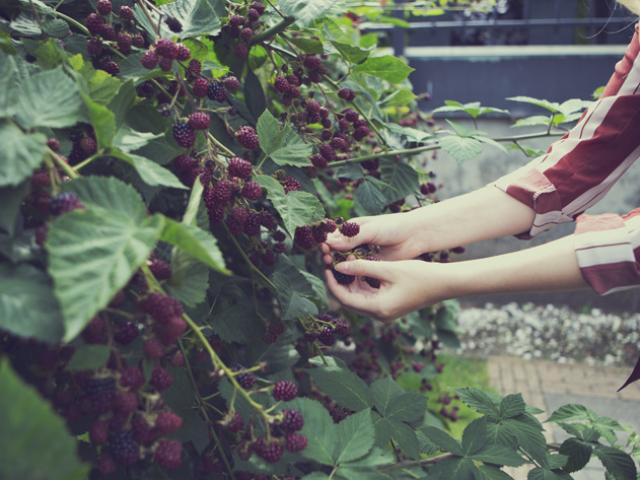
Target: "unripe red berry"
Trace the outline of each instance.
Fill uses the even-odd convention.
[[[193,86],[193,94],[197,97],[202,98],[206,96],[209,88],[209,83],[207,79],[200,77],[194,81]]]
[[[154,459],[157,464],[169,470],[174,470],[180,467],[182,463],[182,445],[180,442],[173,440],[160,440],[154,454]]]
[[[239,90],[241,86],[240,82],[237,77],[233,76],[227,76],[222,81],[224,86],[226,90],[232,93],[237,91]]]
[[[168,435],[173,433],[182,427],[183,423],[182,418],[178,415],[172,412],[168,411],[163,411],[158,414],[155,424],[155,429],[159,435]]]
[[[347,88],[343,88],[338,91],[338,93],[339,97],[347,101],[351,101],[355,99],[355,94],[352,89]]]
[[[303,435],[296,433],[292,433],[286,436],[286,449],[290,452],[294,453],[299,452],[303,450],[307,447],[308,442],[307,438]]]
[[[163,368],[158,366],[152,372],[150,383],[155,389],[159,391],[163,391],[167,389],[171,386],[173,382],[173,378],[169,372]]]
[[[357,223],[353,222],[344,222],[340,227],[340,232],[345,236],[350,237],[354,237],[358,235],[360,231],[360,227]]]
[[[259,139],[257,134],[253,127],[247,126],[241,126],[235,133],[235,137],[238,142],[244,147],[250,150],[255,150],[260,147],[259,143]]]
[[[188,123],[194,130],[208,130],[210,123],[210,115],[205,112],[194,112],[189,116]]]
[[[143,66],[148,69],[154,69],[158,65],[159,59],[158,55],[156,54],[155,50],[147,50],[143,55],[140,61]]]
[[[106,443],[108,439],[109,430],[109,426],[108,422],[101,420],[96,420],[91,426],[89,431],[89,435],[91,442],[95,445],[101,445]]]
[[[252,170],[252,164],[248,161],[242,158],[238,157],[232,157],[229,162],[228,168],[228,172],[230,176],[239,178],[247,180],[251,176]]]
[[[133,20],[134,16],[134,13],[130,6],[124,5],[120,7],[119,14],[120,18],[124,20]]]

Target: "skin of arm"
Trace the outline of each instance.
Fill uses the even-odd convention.
[[[415,260],[401,261],[378,261],[354,260],[341,263],[335,267],[340,272],[357,276],[356,282],[346,286],[338,284],[330,270],[325,271],[328,288],[344,306],[361,313],[373,316],[384,321],[390,321],[413,311],[447,299],[479,294],[579,289],[587,286],[580,272],[574,249],[574,236],[568,237],[543,245],[504,255],[455,263],[429,263]],[[371,288],[362,278],[366,276],[379,279],[382,286],[378,289]]]
[[[381,247],[380,258],[384,260],[404,260],[415,258],[423,253],[442,250],[483,240],[518,234],[528,230],[536,214],[532,209],[493,186],[488,186],[473,192],[416,209],[409,212],[357,218],[352,220],[360,225],[360,232],[357,236],[350,238],[337,233],[330,235],[323,247],[324,259],[327,264],[331,263],[331,250],[346,251],[367,243]]]

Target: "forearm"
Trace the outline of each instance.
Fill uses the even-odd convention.
[[[544,291],[577,289],[588,286],[581,275],[574,249],[574,236],[569,236],[547,244],[513,253],[481,259],[441,265],[447,297],[460,297],[468,295],[502,293]]]
[[[438,251],[489,239],[518,234],[528,230],[533,220],[535,214],[532,209],[493,186],[489,186],[470,193],[417,209],[409,213],[414,235],[423,236],[424,240],[424,251]]]

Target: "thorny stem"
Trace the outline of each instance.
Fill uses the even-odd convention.
[[[206,403],[201,395],[193,374],[191,366],[184,348],[181,341],[178,345],[183,355],[189,379],[196,397],[197,402],[200,410],[209,427],[209,430],[213,437],[218,451],[232,480],[236,480],[229,461],[223,449],[219,438],[217,434],[207,411],[204,407]]]
[[[253,45],[258,43],[269,39],[283,32],[288,27],[296,21],[295,17],[285,16],[281,21],[273,26],[262,32],[254,36],[251,40],[250,45]]]
[[[183,318],[200,342],[209,355],[216,371],[222,371],[224,375],[232,385],[236,393],[240,394],[244,399],[261,417],[264,424],[267,438],[270,439],[270,431],[269,427],[270,421],[270,417],[265,411],[262,405],[255,401],[247,391],[239,384],[234,375],[232,370],[225,364],[215,351],[206,337],[202,332],[202,328],[187,314],[183,312]],[[147,265],[143,264],[141,269],[148,283],[151,290],[165,294],[164,290],[155,278]]]

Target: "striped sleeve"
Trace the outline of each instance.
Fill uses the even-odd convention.
[[[524,232],[521,237],[530,238],[560,223],[572,221],[602,198],[640,155],[640,40],[637,31],[623,58],[618,64],[601,98],[588,109],[574,128],[550,147],[546,153],[522,168],[496,181],[495,185],[509,195],[531,207],[536,214],[528,232]]]
[[[597,293],[603,295],[630,288],[640,286],[640,209],[636,209],[624,217],[612,214],[607,214],[591,216],[586,214],[578,217],[575,237],[575,249],[579,266],[584,279]]]

